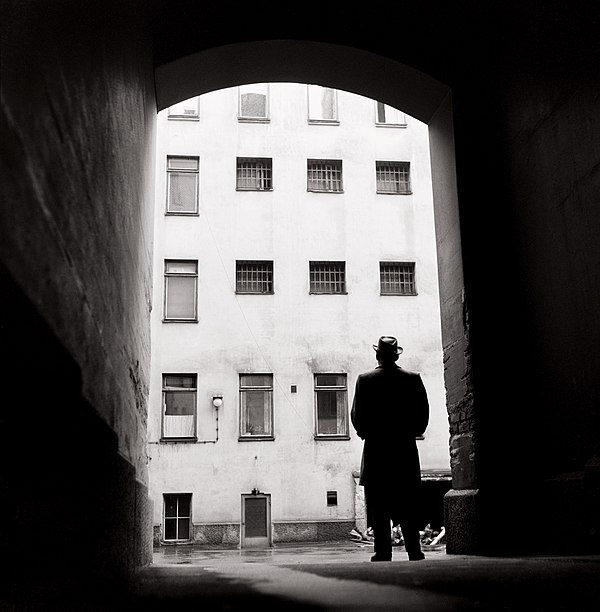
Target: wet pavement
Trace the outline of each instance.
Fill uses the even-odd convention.
[[[475,610],[584,611],[600,611],[600,556],[499,558],[447,555],[443,547],[425,551],[425,561],[409,562],[403,549],[395,546],[393,562],[371,563],[372,543],[341,542],[332,544],[282,545],[263,551],[228,549],[213,549],[195,546],[165,547],[155,550],[153,565],[140,571],[136,594],[127,609],[147,612],[179,610],[246,610],[250,607],[289,612],[296,610],[374,611],[394,610],[427,612]]]

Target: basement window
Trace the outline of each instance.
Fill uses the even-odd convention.
[[[188,542],[191,538],[191,504],[192,494],[188,493],[182,494],[163,494],[164,506],[164,512],[163,535],[164,541],[173,542]]]

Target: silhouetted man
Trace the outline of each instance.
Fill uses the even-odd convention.
[[[372,371],[359,375],[356,384],[351,415],[352,422],[359,436],[364,440],[360,482],[365,488],[366,502],[371,516],[374,535],[374,554],[370,561],[392,561],[391,523],[400,524],[409,560],[419,560],[424,558],[420,545],[418,514],[420,479],[420,462],[415,438],[423,434],[427,426],[429,418],[429,408],[427,396],[420,374],[406,371],[395,364],[403,350],[398,346],[396,338],[382,335],[377,346],[373,345],[379,366]]]

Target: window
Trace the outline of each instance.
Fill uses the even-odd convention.
[[[376,102],[376,124],[380,126],[406,127],[406,115],[397,109],[380,102]]]
[[[198,262],[189,260],[165,260],[165,292],[164,319],[168,321],[197,321],[197,292]]]
[[[376,181],[377,193],[384,194],[411,194],[410,177],[410,162],[376,161]]]
[[[236,261],[236,293],[257,294],[273,294],[273,261]]]
[[[163,532],[165,541],[185,541],[191,539],[191,494],[163,494],[164,508],[164,530]]]
[[[188,99],[169,107],[168,114],[169,119],[198,119],[199,115],[199,97],[194,97],[189,99]]]
[[[316,432],[316,437],[348,437],[347,398],[347,389],[346,374],[315,374]]]
[[[337,110],[337,101],[336,90],[318,85],[308,85],[308,119],[310,123],[338,123]]]
[[[308,191],[323,192],[343,192],[342,179],[342,160],[319,160],[309,159],[307,163],[307,187]]]
[[[415,270],[415,262],[380,262],[380,291],[381,295],[416,295]]]
[[[197,378],[197,374],[164,374],[162,392],[163,404],[162,439],[188,439],[195,440],[196,434]]]
[[[273,397],[273,374],[240,374],[240,439],[273,439],[272,423],[273,419],[272,407]]]
[[[345,269],[345,262],[341,261],[309,261],[310,294],[346,294]]]
[[[167,159],[167,214],[197,214],[198,208],[199,157],[181,157],[169,156]]]
[[[338,503],[337,498],[337,491],[327,491],[327,506],[337,506]]]
[[[259,83],[257,84],[244,85],[239,87],[239,108],[238,119],[244,121],[268,121],[268,96],[269,92],[267,83]]]
[[[265,191],[272,190],[272,160],[269,158],[241,158],[237,157],[237,172],[236,189],[239,190]]]

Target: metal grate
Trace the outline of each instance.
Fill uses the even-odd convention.
[[[273,294],[273,261],[236,261],[236,293]]]
[[[309,191],[328,192],[342,192],[343,188],[342,183],[342,160],[311,160],[309,159],[307,163],[307,178]]]
[[[319,293],[332,294],[346,294],[345,269],[345,262],[335,261],[313,261],[309,263],[310,293],[321,294]]]
[[[416,295],[415,270],[415,262],[380,262],[380,286],[382,295]]]
[[[392,194],[411,194],[410,177],[410,162],[376,161],[376,171],[377,193]]]
[[[236,188],[239,190],[272,190],[272,160],[268,158],[237,158],[237,177]]]

